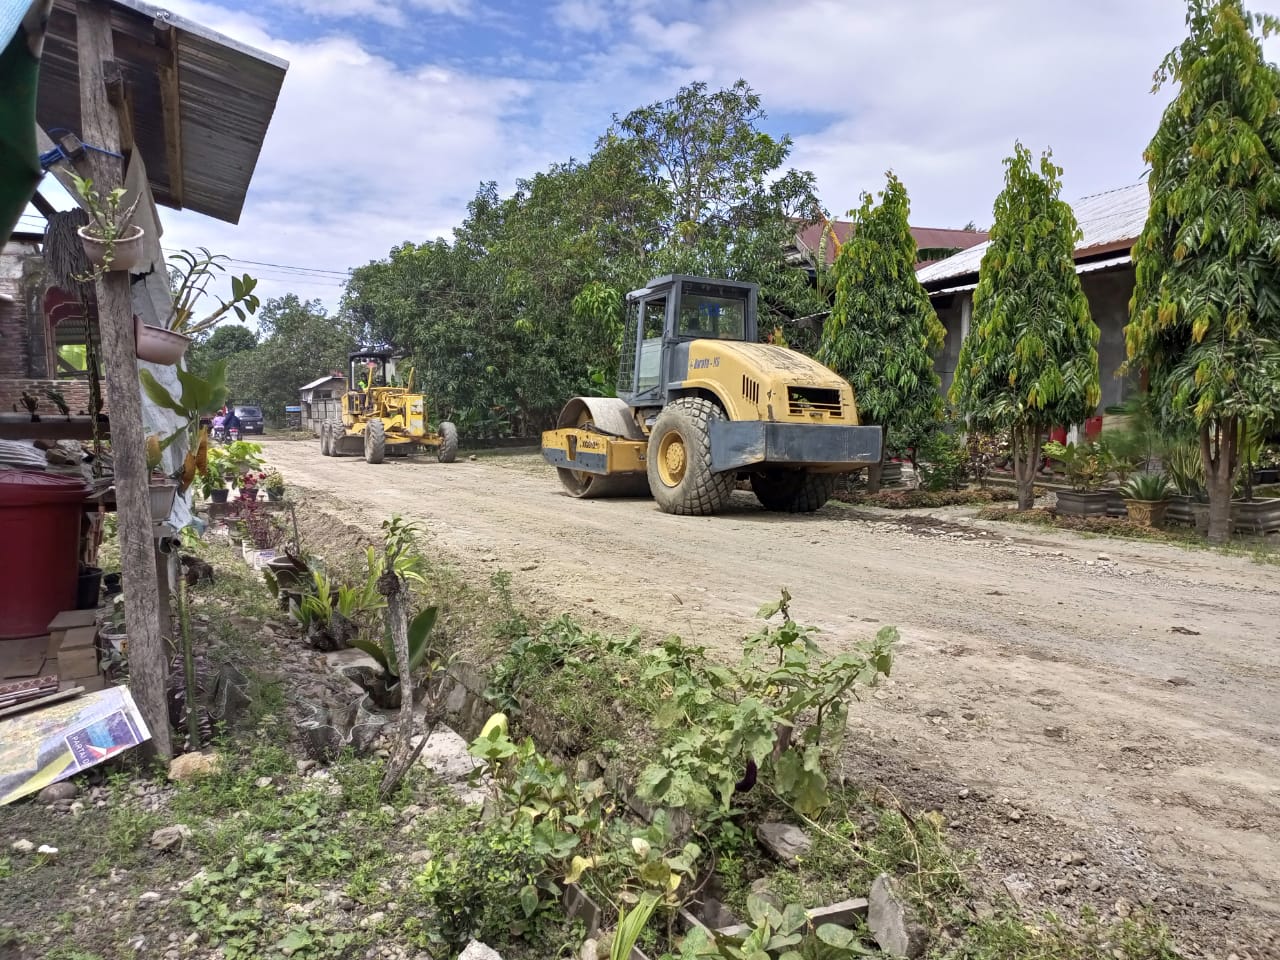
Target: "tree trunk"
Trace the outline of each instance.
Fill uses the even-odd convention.
[[[380,797],[384,800],[391,796],[425,745],[425,733],[416,750],[412,746],[414,719],[414,681],[409,667],[410,657],[408,634],[408,613],[405,602],[404,582],[394,573],[394,557],[388,557],[387,570],[379,580],[378,589],[386,597],[385,622],[392,638],[399,678],[400,696],[397,743],[393,746],[379,791]]]
[[[1018,511],[1025,511],[1034,507],[1034,483],[1036,475],[1036,468],[1040,460],[1039,427],[1032,425],[1017,425],[1011,431],[1011,440],[1018,499]]]
[[[1209,497],[1209,519],[1208,542],[1216,544],[1228,543],[1231,533],[1231,501],[1238,462],[1239,423],[1234,417],[1203,425],[1200,430],[1200,442],[1206,489]]]
[[[111,433],[126,624],[129,635],[129,688],[151,733],[154,752],[165,759],[172,755],[167,703],[167,657],[159,619],[159,604],[139,377],[137,366],[129,272],[108,272],[97,281],[98,314],[107,395],[110,403]],[[120,151],[119,120],[107,97],[104,64],[114,59],[111,11],[106,4],[82,2],[77,5],[77,44],[81,99],[81,132],[85,141],[107,151]],[[82,171],[92,177],[95,190],[104,195],[122,183],[121,161],[104,153],[92,150],[81,163]]]

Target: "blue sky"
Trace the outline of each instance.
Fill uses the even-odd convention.
[[[449,235],[481,181],[496,180],[503,190],[553,162],[586,155],[613,115],[670,96],[683,84],[698,79],[718,87],[744,77],[763,97],[770,132],[794,136],[793,165],[815,172],[824,206],[840,215],[894,168],[911,193],[915,225],[988,224],[1005,157],[1017,137],[1034,150],[1052,147],[1070,199],[1136,182],[1145,171],[1141,156],[1166,97],[1151,95],[1151,73],[1183,34],[1183,5],[1177,0],[457,0],[169,0],[171,11],[291,62],[240,224],[234,227],[185,212],[163,212],[166,247],[206,246],[241,260],[282,265],[254,269],[267,296],[293,292],[337,306],[346,269],[386,255],[393,245]],[[1280,13],[1280,0],[1266,0],[1254,9]]]

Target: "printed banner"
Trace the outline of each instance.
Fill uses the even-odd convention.
[[[81,695],[75,699],[50,705],[0,722],[0,806],[73,775],[148,740],[150,733],[127,687],[117,686]]]

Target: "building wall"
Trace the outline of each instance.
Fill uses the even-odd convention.
[[[38,246],[32,243],[10,242],[0,252],[0,379],[42,376],[47,373],[46,353],[47,347],[43,337],[44,323],[33,322],[31,313],[39,274],[42,267]],[[37,306],[36,321],[41,320]]]
[[[1120,269],[1081,274],[1082,287],[1087,297],[1094,322],[1098,325],[1100,334],[1098,346],[1100,384],[1102,395],[1098,413],[1107,407],[1122,403],[1137,390],[1138,379],[1135,374],[1122,379],[1116,375],[1126,358],[1124,329],[1129,320],[1129,303],[1134,287],[1134,271],[1130,265]]]
[[[940,298],[935,302],[935,310],[946,331],[944,346],[935,359],[935,369],[941,379],[940,388],[944,398],[950,389],[958,362],[959,353],[963,335],[963,316],[966,304],[971,296],[970,292],[950,295],[950,299]]]
[[[1101,399],[1096,412],[1100,414],[1109,406],[1121,404],[1137,391],[1138,378],[1135,374],[1122,378],[1116,375],[1126,358],[1124,330],[1129,318],[1129,302],[1134,286],[1134,274],[1131,266],[1119,269],[1081,274],[1082,288],[1088,301],[1093,319],[1099,328],[1099,372]],[[945,398],[953,380],[961,343],[966,330],[973,295],[972,291],[937,297],[933,301],[936,313],[946,329],[946,342],[935,360],[935,368],[941,379],[941,389]]]
[[[87,379],[60,379],[0,378],[0,412],[26,412],[20,401],[23,390],[35,395],[41,400],[37,413],[43,418],[56,418],[60,416],[51,400],[46,395],[46,390],[51,388],[59,391],[65,399],[72,414],[89,413],[89,385]]]

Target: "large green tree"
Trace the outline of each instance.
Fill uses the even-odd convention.
[[[214,362],[228,359],[235,354],[252,349],[258,345],[258,334],[243,324],[224,324],[217,327],[209,334],[199,339],[189,353],[190,369],[194,372],[203,375]]]
[[[1044,430],[1055,424],[1077,424],[1093,413],[1100,398],[1097,346],[1099,335],[1074,266],[1073,251],[1081,233],[1070,206],[1060,199],[1061,171],[1046,152],[1037,167],[1030,152],[1020,142],[1006,162],[1005,186],[996,200],[989,247],[983,257],[974,298],[970,333],[963,342],[950,395],[957,408],[973,427],[1010,430],[1020,510],[1030,509],[1034,500],[1033,485]]]
[[[905,187],[891,171],[878,201],[864,192],[860,208],[849,213],[853,224],[852,238],[842,246],[833,267],[836,290],[834,307],[824,326],[818,358],[853,384],[862,422],[883,426],[886,446],[915,447],[937,427],[942,411],[939,377],[934,366],[934,355],[944,345],[945,331],[915,273],[917,246],[909,228],[909,199]],[[879,469],[870,470],[869,485],[873,492],[879,488]]]
[[[293,293],[266,302],[256,315],[261,337],[255,349],[231,353],[227,367],[227,380],[232,400],[239,402],[255,402],[261,405],[265,419],[274,426],[283,423],[285,405],[297,403],[301,386],[333,370],[346,370],[348,353],[355,347],[358,332],[349,318],[328,314],[318,299],[304,302]]]
[[[1188,37],[1164,59],[1156,74],[1156,89],[1172,81],[1179,88],[1145,154],[1150,170],[1151,206],[1146,226],[1133,250],[1136,280],[1126,338],[1130,364],[1146,369],[1154,405],[1173,429],[1182,428],[1198,436],[1210,506],[1209,540],[1223,543],[1230,535],[1230,501],[1239,463],[1240,444],[1247,429],[1273,423],[1280,408],[1280,152],[1280,71],[1264,57],[1260,40],[1280,28],[1275,17],[1249,15],[1238,0],[1190,0],[1187,13]]]
[[[517,184],[511,196],[501,197],[494,184],[483,184],[451,239],[396,247],[388,258],[355,270],[344,303],[344,313],[379,337],[413,354],[430,397],[471,437],[503,430],[529,436],[553,422],[561,405],[574,394],[610,392],[616,379],[624,293],[663,273],[684,271],[760,282],[763,328],[819,309],[802,273],[786,266],[783,249],[795,229],[791,217],[814,207],[811,174],[782,170],[791,142],[764,134],[759,99],[744,82],[714,94],[699,83],[681,90],[676,97],[629,113],[601,136],[590,158],[557,164]]]

